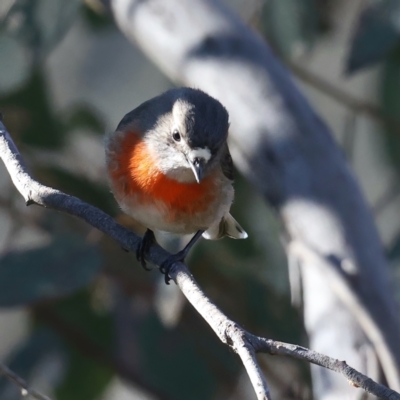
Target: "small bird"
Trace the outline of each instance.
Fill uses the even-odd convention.
[[[200,236],[213,240],[227,236],[238,239],[247,238],[247,234],[229,212],[234,197],[233,182],[233,165],[227,143],[229,124],[228,112],[221,103],[201,90],[184,87],[170,90],[145,102],[124,116],[114,133],[106,135],[105,141],[107,170],[110,186],[116,200],[123,211],[144,226],[147,230],[138,248],[136,256],[146,270],[145,256],[151,244],[155,242],[154,230],[158,230],[178,234],[195,234],[185,248],[176,254],[169,257],[159,268],[165,275],[165,282],[169,283],[168,271],[175,262],[183,261],[190,249]]]

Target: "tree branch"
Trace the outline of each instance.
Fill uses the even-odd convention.
[[[351,367],[344,361],[340,361],[317,352],[308,349],[301,346],[275,341],[258,337],[252,336],[251,340],[256,352],[262,352],[274,355],[283,355],[310,362],[311,363],[331,370],[341,374],[347,378],[349,384],[355,387],[361,387],[367,392],[376,396],[380,399],[387,399],[396,400],[400,398],[399,394],[383,385],[375,382],[370,378]]]
[[[258,399],[263,400],[271,399],[267,384],[255,356],[255,352],[266,352],[271,354],[288,355],[343,373],[355,387],[359,387],[383,399],[400,400],[399,394],[377,383],[341,362],[299,346],[287,344],[257,337],[247,332],[221,312],[202,291],[185,265],[179,262],[174,264],[170,272],[170,277],[174,280],[188,300],[211,327],[223,343],[231,347],[240,357],[249,375]],[[14,184],[28,204],[35,204],[65,212],[82,219],[114,239],[123,247],[135,253],[140,240],[138,236],[116,223],[109,215],[77,198],[66,194],[60,191],[42,185],[31,177],[16,147],[3,123],[0,120],[0,157],[3,161],[9,173]],[[169,254],[157,245],[151,245],[147,261],[159,266]],[[38,399],[49,400],[46,396]]]

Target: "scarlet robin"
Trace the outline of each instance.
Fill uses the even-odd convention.
[[[207,239],[218,239],[226,236],[239,239],[247,238],[247,234],[229,213],[234,196],[233,184],[233,166],[227,143],[229,124],[228,113],[220,102],[200,90],[189,88],[179,88],[170,90],[145,102],[124,116],[114,132],[106,136],[106,160],[110,186],[114,195],[122,210],[147,228],[137,252],[137,258],[146,269],[145,255],[151,243],[155,242],[154,229],[179,234],[195,234],[186,247],[181,251],[167,259],[160,268],[169,283],[168,272],[173,263],[184,259],[189,250],[201,235]]]

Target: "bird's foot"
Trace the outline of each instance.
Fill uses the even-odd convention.
[[[186,249],[184,249],[176,254],[170,255],[165,261],[164,260],[160,266],[160,272],[164,274],[165,278],[165,282],[168,286],[171,279],[169,275],[169,272],[173,265],[177,262],[184,262],[187,253]]]
[[[192,237],[192,238],[189,242],[184,249],[175,254],[168,257],[160,266],[160,270],[165,276],[165,283],[169,285],[169,283],[171,279],[169,276],[169,272],[174,263],[179,262],[184,262],[185,258],[189,252],[190,250],[197,241],[200,238],[204,231],[200,230]]]
[[[152,269],[148,268],[147,269],[147,264],[145,260],[145,257],[147,254],[151,245],[155,243],[156,241],[153,231],[149,229],[147,229],[136,251],[136,257],[137,259],[145,270],[149,271]]]

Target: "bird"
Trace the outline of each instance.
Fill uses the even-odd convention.
[[[190,249],[201,236],[210,240],[216,240],[226,236],[237,239],[245,239],[248,235],[229,212],[234,198],[233,178],[234,170],[227,142],[229,126],[229,115],[224,106],[216,99],[196,88],[183,87],[171,89],[143,103],[125,115],[114,132],[105,135],[106,166],[109,185],[114,196],[122,211],[147,228],[136,252],[136,257],[147,270],[145,258],[150,246],[156,241],[154,231],[161,231],[182,235],[190,234],[194,235],[185,248],[177,253],[168,257],[160,266],[160,270],[165,276],[165,281],[168,285],[170,280],[168,272],[175,262],[184,260]]]

